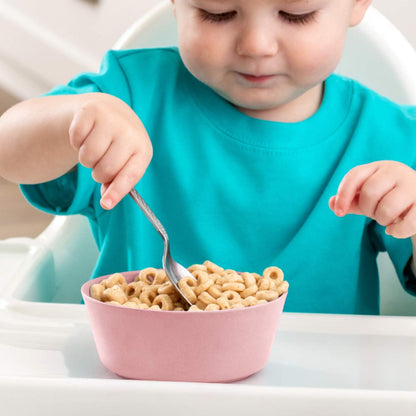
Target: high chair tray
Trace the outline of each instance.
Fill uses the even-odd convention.
[[[242,381],[226,384],[185,383],[125,380],[108,371],[99,361],[84,305],[75,302],[59,303],[59,299],[72,290],[80,300],[79,289],[62,288],[56,275],[48,269],[60,262],[55,241],[51,255],[48,246],[52,240],[48,238],[48,245],[40,240],[20,239],[0,243],[0,413],[8,416],[35,415],[91,415],[112,416],[122,414],[222,416],[264,414],[323,416],[362,414],[379,416],[397,414],[401,416],[414,415],[416,407],[416,318],[403,316],[366,316],[283,313],[269,362],[262,371]]]
[[[269,362],[262,371],[240,382],[224,384],[183,383],[124,380],[105,369],[98,358],[84,307],[75,305],[67,309],[67,318],[57,320],[25,317],[22,311],[8,311],[6,304],[0,313],[0,401],[3,415],[89,415],[93,414],[110,415],[138,412],[142,414],[199,415],[251,415],[255,414],[312,415],[328,415],[375,414],[379,416],[396,414],[413,416],[416,405],[416,319],[408,317],[375,317],[332,315],[283,314]]]

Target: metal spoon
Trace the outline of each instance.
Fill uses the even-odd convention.
[[[188,276],[195,280],[194,276],[183,266],[173,260],[170,253],[169,240],[166,230],[137,191],[133,188],[129,193],[130,195],[163,239],[164,243],[163,268],[168,278],[185,301],[191,306],[193,304],[186,297],[180,289],[179,286],[179,282],[181,278]]]

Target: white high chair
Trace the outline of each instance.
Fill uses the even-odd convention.
[[[79,216],[72,217],[56,217],[46,229],[35,239],[12,239],[0,241],[0,264],[5,271],[10,264],[8,271],[11,283],[7,288],[9,295],[21,301],[35,302],[78,303],[80,298],[79,289],[82,283],[88,279],[97,257],[98,252],[86,219]],[[379,92],[402,104],[416,104],[416,52],[409,43],[393,25],[372,6],[360,26],[351,29],[348,36],[344,56],[336,72],[351,76]],[[177,45],[176,24],[169,1],[165,0],[126,31],[115,45],[113,49],[122,49],[166,46]],[[416,315],[416,299],[404,292],[386,255],[381,255],[379,261],[381,272],[381,313],[387,315]],[[18,263],[12,261],[17,253],[24,254]]]

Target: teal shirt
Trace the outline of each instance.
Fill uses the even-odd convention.
[[[323,101],[318,111],[311,117],[299,123],[281,123],[255,119],[245,115],[192,76],[185,68],[176,48],[112,51],[105,56],[100,74],[82,74],[66,85],[55,89],[49,94],[72,94],[99,91],[115,95],[131,106],[145,125],[153,144],[154,156],[143,178],[136,187],[164,225],[170,237],[173,258],[186,266],[208,259],[224,267],[244,271],[260,272],[271,264],[281,267],[291,287],[284,310],[303,312],[379,314],[379,287],[376,257],[379,251],[388,251],[403,285],[409,290],[414,283],[404,271],[411,255],[410,239],[398,240],[386,235],[383,228],[369,218],[353,215],[337,218],[328,207],[328,199],[334,195],[343,176],[354,166],[384,159],[400,161],[414,168],[416,164],[416,109],[409,107],[400,107],[351,80],[333,75],[326,80]],[[100,208],[100,186],[92,180],[90,170],[79,165],[77,170],[47,183],[22,187],[24,194],[33,205],[54,214],[82,214],[88,216],[100,253],[93,276],[153,266],[160,267],[163,250],[162,239],[130,198],[126,197],[111,211]]]

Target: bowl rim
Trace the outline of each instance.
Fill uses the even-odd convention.
[[[117,305],[103,302],[92,297],[87,289],[92,286],[94,281],[100,282],[112,274],[119,273],[125,278],[124,274],[127,273],[131,274],[140,272],[140,270],[131,270],[133,271],[116,272],[94,278],[83,283],[80,290],[85,302],[85,296],[91,301],[96,304],[100,304],[105,308],[118,308],[124,311],[142,312],[167,313],[171,314],[173,311],[175,314],[201,314],[201,312],[208,313],[224,314],[225,313],[241,313],[244,311],[256,309],[264,307],[270,307],[271,304],[285,302],[289,290],[283,293],[277,298],[271,301],[265,303],[239,308],[208,311],[180,311],[158,310],[128,308],[121,305]]]

